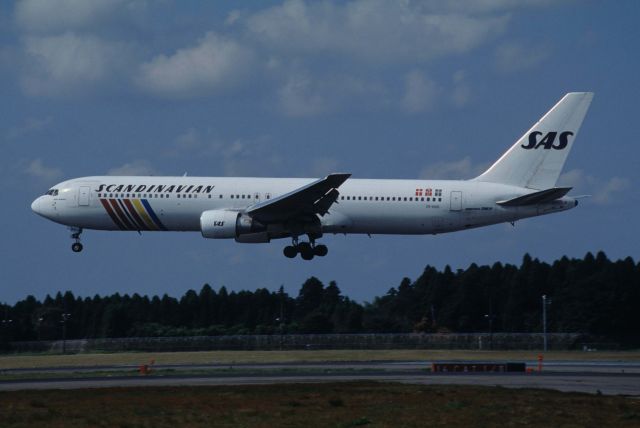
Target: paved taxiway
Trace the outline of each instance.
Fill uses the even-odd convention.
[[[332,382],[366,380],[401,382],[423,384],[446,384],[500,386],[512,388],[540,388],[579,392],[617,395],[640,396],[640,362],[601,362],[567,361],[545,363],[542,373],[431,373],[426,370],[432,363],[415,361],[395,362],[379,362],[272,364],[157,365],[153,367],[154,374],[144,376],[131,375],[136,366],[59,367],[5,370],[1,372],[0,391],[35,389],[71,389],[117,387],[235,385],[293,383]],[[537,362],[528,361],[526,367],[537,367]],[[6,376],[21,377],[11,380]]]

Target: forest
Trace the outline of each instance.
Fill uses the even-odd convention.
[[[297,296],[291,296],[281,288],[276,291],[260,288],[250,291],[229,291],[224,285],[217,289],[205,283],[198,291],[189,288],[181,297],[116,294],[107,296],[79,297],[67,291],[39,300],[32,295],[12,305],[0,303],[0,342],[17,341],[92,338],[308,333],[481,332],[542,332],[543,294],[546,298],[547,325],[550,332],[578,332],[630,345],[640,344],[640,265],[630,257],[612,262],[602,251],[594,255],[588,252],[583,259],[562,258],[550,264],[525,255],[520,266],[496,263],[491,266],[470,265],[465,269],[452,270],[448,265],[442,271],[428,265],[417,279],[403,278],[396,287],[369,302],[359,303],[343,295],[334,280],[326,284],[313,276],[301,285]]]

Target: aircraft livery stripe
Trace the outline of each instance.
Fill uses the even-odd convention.
[[[134,222],[135,221],[138,226],[138,230],[149,230],[149,228],[142,218],[141,219],[136,210],[129,199],[124,199],[123,198],[122,203],[127,209],[127,210],[131,216]]]
[[[153,221],[147,213],[145,209],[138,199],[134,199],[133,204],[139,214],[144,220],[150,230],[156,230],[159,228],[158,227]]]
[[[129,199],[124,199],[123,201],[129,212],[136,222],[141,228],[141,230],[150,230],[150,229],[143,219],[140,217],[134,206]]]
[[[165,226],[163,225],[159,219],[146,199],[141,199],[141,201],[144,206],[151,217],[157,226],[162,230],[167,230]]]
[[[137,223],[129,212],[122,199],[117,199],[117,201],[120,207],[130,224],[132,224],[134,229],[137,230],[141,230],[141,228],[139,224],[137,224]]]
[[[99,199],[108,214],[111,218],[114,223],[121,229],[125,229],[124,225],[121,222],[117,217],[110,206],[107,200],[103,199]]]
[[[111,205],[118,216],[119,220],[120,219],[127,229],[131,229],[135,230],[135,226],[134,228],[127,219],[125,215],[122,211],[116,199],[110,199],[110,201]]]

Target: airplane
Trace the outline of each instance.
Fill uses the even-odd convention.
[[[568,210],[578,205],[577,197],[566,196],[572,188],[555,186],[593,97],[592,92],[573,92],[566,95],[482,174],[470,180],[354,179],[347,173],[332,173],[321,179],[300,178],[126,176],[97,176],[77,178],[59,183],[33,201],[31,209],[40,216],[69,227],[72,233],[72,251],[77,253],[83,249],[80,237],[84,229],[138,231],[198,231],[206,239],[232,239],[240,243],[267,243],[274,239],[290,238],[292,243],[283,249],[285,257],[309,260],[328,255],[328,246],[316,242],[325,234],[386,234],[409,235],[440,234],[518,220]]]

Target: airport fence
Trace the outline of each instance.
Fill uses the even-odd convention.
[[[283,335],[238,335],[216,336],[166,337],[148,337],[44,341],[9,342],[6,351],[14,353],[28,353],[47,352],[58,353],[150,351],[155,352],[229,350],[307,350],[356,349],[435,349],[486,350],[543,350],[543,334],[512,333],[416,334],[305,334]],[[584,349],[586,343],[590,342],[587,336],[577,333],[549,333],[547,337],[548,350],[561,350]]]

